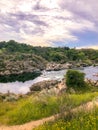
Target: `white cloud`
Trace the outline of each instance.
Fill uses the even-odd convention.
[[[59,6],[57,2],[57,0],[41,0],[40,2],[40,6],[49,8],[50,9],[59,8]]]
[[[61,8],[65,9],[65,8],[71,11],[72,12],[73,12],[81,16],[84,15],[82,16],[86,15],[86,17],[91,18],[93,20],[97,21],[98,23],[98,12],[97,14],[98,10],[98,6],[97,2],[98,2],[97,0],[67,0],[69,1],[65,0],[59,0],[59,4],[61,7]]]
[[[54,42],[62,41],[66,43],[68,41],[75,41],[79,40],[77,36],[73,34],[73,32],[94,31],[96,31],[96,22],[98,18],[98,14],[97,15],[96,11],[98,12],[97,3],[96,5],[97,0],[86,0],[88,1],[80,0],[68,0],[70,1],[64,0],[14,0],[0,0],[0,18],[1,16],[0,25],[0,31],[2,31],[1,37],[6,40],[15,38],[14,39],[21,42],[26,42],[30,44],[37,45],[47,46],[52,45],[53,41]],[[86,17],[82,17],[81,14],[85,14],[85,12],[88,16]],[[93,17],[95,21],[86,18],[89,17]]]

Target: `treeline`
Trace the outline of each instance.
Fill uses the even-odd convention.
[[[88,49],[82,49],[78,50],[74,48],[70,49],[69,47],[42,47],[38,46],[40,47],[35,47],[25,44],[19,43],[15,42],[17,41],[11,40],[7,42],[4,42],[6,41],[0,42],[0,54],[1,56],[4,55],[2,56],[11,55],[17,54],[20,55],[24,53],[27,54],[34,54],[39,56],[45,59],[45,60],[50,62],[50,61],[62,63],[71,62],[71,61],[80,62],[91,64],[94,63],[98,63],[98,50]]]

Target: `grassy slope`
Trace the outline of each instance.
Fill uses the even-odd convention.
[[[29,121],[34,120],[41,119],[41,118],[50,116],[63,111],[69,110],[81,104],[86,103],[86,102],[91,100],[98,96],[98,92],[94,92],[94,93],[74,94],[67,94],[59,96],[44,96],[46,95],[38,96],[28,97],[20,100],[16,102],[0,102],[0,124],[12,125],[17,124],[22,124]]]
[[[92,111],[88,112],[83,111],[81,112],[77,112],[75,115],[71,113],[72,114],[70,114],[66,117],[62,119],[59,119],[53,122],[50,122],[38,127],[38,128],[33,129],[36,130],[97,130],[98,128],[98,108],[96,108]]]

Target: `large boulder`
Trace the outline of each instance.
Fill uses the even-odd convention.
[[[31,90],[30,94],[32,94],[36,91],[37,91],[41,92],[39,93],[43,95],[44,94],[48,94],[46,95],[50,94],[48,95],[54,94],[58,94],[56,95],[60,94],[65,93],[67,88],[66,84],[64,79],[61,81],[54,80],[48,81],[44,81],[37,83],[36,83],[30,87],[30,92]]]
[[[44,81],[33,84],[30,88],[30,91],[40,91],[44,89],[49,89],[53,87],[56,87],[58,85],[59,81],[55,80],[50,80],[52,81],[47,80],[49,81]]]

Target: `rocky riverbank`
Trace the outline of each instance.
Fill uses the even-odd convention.
[[[33,79],[40,75],[42,70],[44,70],[46,67],[46,61],[42,58],[39,56],[37,56],[33,54],[13,54],[15,55],[10,55],[7,57],[6,55],[6,58],[2,56],[0,60],[0,82],[11,82],[19,80],[17,81],[23,81],[23,82],[27,80]]]
[[[32,85],[30,88],[30,91],[25,94],[16,94],[12,93],[9,91],[6,93],[5,94],[1,93],[0,94],[0,101],[7,102],[11,102],[19,100],[21,98],[27,97],[27,96],[39,93],[44,95],[47,94],[45,95],[49,94],[48,95],[54,94],[58,95],[66,92],[67,88],[65,79],[63,79],[59,81],[57,80],[53,80],[41,81]],[[96,81],[89,79],[85,79],[85,82],[90,85],[96,88],[98,87],[98,80]],[[76,92],[72,89],[70,89],[70,92],[72,93]]]
[[[85,82],[91,85],[91,86],[98,87],[98,80],[95,80],[95,81],[91,79],[85,79]]]
[[[44,93],[42,92],[48,93],[46,92],[50,93],[61,94],[59,93],[65,92],[67,87],[66,86],[65,80],[57,81],[59,80],[47,80],[49,81],[44,81],[37,83],[33,84],[30,88],[30,92],[28,94],[32,93],[31,94],[34,92],[39,92]]]
[[[92,64],[84,63],[81,61],[77,62],[75,61],[71,61],[64,63],[50,62],[47,61],[41,57],[33,54],[23,54],[25,53],[17,54],[19,53],[14,53],[13,55],[11,54],[7,56],[8,55],[1,55],[0,64],[0,82],[10,82],[17,81],[21,81],[25,82],[24,81],[33,79],[40,75],[42,70],[51,71],[56,71],[60,70],[76,68],[83,69],[88,66]]]
[[[31,54],[32,55],[28,54],[22,54],[18,56],[16,55],[18,54],[13,54],[15,55],[9,55],[10,59],[10,60],[6,58],[7,59],[2,59],[2,61],[0,61],[0,75],[4,76],[3,75],[19,74],[31,72],[36,72],[37,70],[37,72],[41,70],[44,70],[46,67],[46,61],[42,58],[39,56],[38,56]]]
[[[15,102],[20,99],[23,98],[27,97],[34,94],[34,93],[47,94],[51,95],[52,94],[60,94],[64,92],[66,92],[66,87],[67,89],[65,82],[65,80],[60,81],[54,80],[49,80],[47,81],[42,81],[34,84],[30,87],[30,91],[28,93],[24,94],[15,94],[9,91],[6,93],[0,93],[0,101],[5,102]]]
[[[46,67],[46,71],[56,71],[66,69],[72,68],[72,64],[68,63],[63,64],[53,63],[48,63]]]
[[[51,62],[47,64],[46,67],[46,71],[55,71],[67,69],[78,68],[82,69],[80,68],[84,69],[82,68],[85,67],[89,66],[89,64],[83,63],[78,63],[74,62],[76,63],[72,62],[70,64],[70,62],[62,64],[57,63],[53,62]]]

